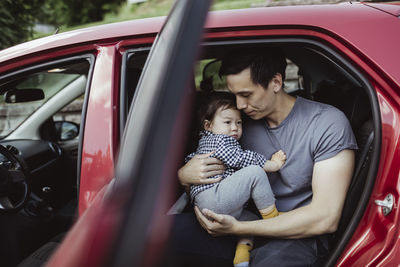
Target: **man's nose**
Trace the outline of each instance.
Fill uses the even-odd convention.
[[[239,97],[237,97],[236,100],[237,108],[240,110],[245,109],[247,107],[247,103],[246,102],[243,98]]]

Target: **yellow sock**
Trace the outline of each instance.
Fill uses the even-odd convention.
[[[248,244],[241,243],[237,244],[235,255],[233,262],[234,266],[248,266],[249,265],[250,257],[250,253],[252,249],[252,245]]]
[[[264,219],[268,219],[278,216],[279,214],[278,210],[275,207],[273,210],[268,213],[261,213],[261,215],[263,218]]]

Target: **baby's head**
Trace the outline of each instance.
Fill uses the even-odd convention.
[[[201,107],[200,111],[200,115],[201,129],[209,131],[215,134],[223,134],[228,135],[233,137],[237,140],[239,140],[242,134],[242,121],[240,111],[236,107],[236,102],[235,97],[233,94],[226,92],[212,92],[207,98],[205,104]]]

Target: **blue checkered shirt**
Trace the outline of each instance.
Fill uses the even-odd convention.
[[[206,154],[214,151],[216,152],[210,156],[220,160],[225,164],[226,169],[222,176],[223,179],[231,175],[239,169],[252,165],[258,165],[263,167],[267,159],[261,154],[248,150],[243,150],[237,140],[230,136],[221,134],[214,134],[208,131],[200,131],[200,137],[199,144],[196,152],[189,155],[185,158],[185,162],[187,162],[197,154]],[[190,196],[192,200],[199,193],[218,184],[219,183],[208,184],[192,185],[190,188]],[[209,178],[216,178],[221,177],[218,175]]]

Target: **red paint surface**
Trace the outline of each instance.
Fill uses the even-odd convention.
[[[115,43],[108,46],[104,46],[98,47],[98,53],[92,78],[86,115],[85,129],[83,135],[83,142],[79,199],[79,208],[80,214],[87,208],[95,197],[98,191],[111,180],[114,174],[114,158],[116,150],[116,143],[118,119],[117,115],[118,105],[118,92],[119,68],[115,65],[121,60],[116,58],[120,56],[115,49]]]

